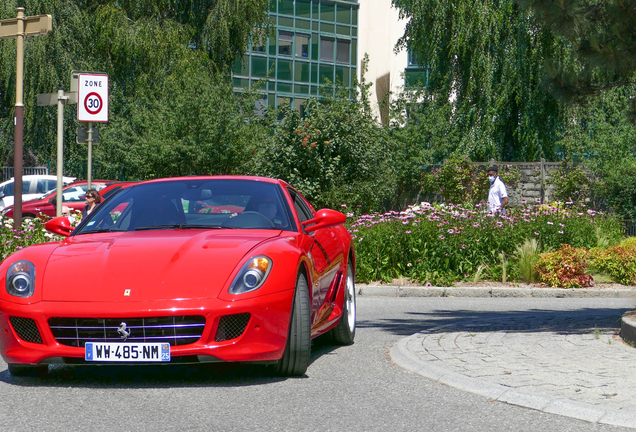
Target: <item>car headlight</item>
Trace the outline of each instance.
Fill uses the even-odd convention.
[[[6,283],[7,292],[11,295],[19,297],[29,297],[33,295],[35,282],[35,268],[34,264],[26,260],[20,260],[10,266],[7,272]]]
[[[4,207],[1,212],[2,217],[3,216],[7,214],[8,212],[12,210],[12,207]]]
[[[268,257],[261,255],[250,259],[244,264],[231,285],[229,291],[232,294],[240,294],[256,290],[262,286],[271,270],[272,266],[272,260]]]

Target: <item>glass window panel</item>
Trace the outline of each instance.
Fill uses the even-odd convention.
[[[318,82],[318,64],[316,63],[312,63],[311,66],[310,77],[311,83],[317,84]]]
[[[311,29],[311,25],[310,21],[296,19],[296,28],[300,29],[309,30]]]
[[[278,43],[279,47],[278,51],[279,55],[287,55],[292,56],[293,33],[289,32],[279,31],[279,39]]]
[[[320,19],[323,21],[328,21],[333,22],[335,19],[335,4],[326,3],[322,3],[321,6],[321,10]]]
[[[258,77],[262,78],[266,77],[268,71],[267,62],[267,57],[262,57],[252,56],[251,73],[252,77]]]
[[[318,47],[319,37],[317,33],[313,33],[311,43],[312,50],[311,55],[311,59],[314,60],[318,60],[318,54],[319,52]]]
[[[338,25],[336,28],[336,33],[340,35],[342,35],[349,36],[350,34],[350,28],[351,27],[347,26]]]
[[[357,32],[357,27],[352,27],[351,31],[351,35],[353,36],[357,36],[358,30]]]
[[[279,82],[277,86],[277,88],[279,92],[292,93],[292,84]]]
[[[354,39],[351,44],[351,63],[352,65],[356,65],[357,63],[357,41],[358,40]]]
[[[274,59],[270,59],[268,65],[268,71],[270,71],[271,76],[274,77],[276,76],[276,60]]]
[[[294,18],[279,17],[278,21],[279,25],[279,26],[286,27],[293,27],[294,20],[292,19]]]
[[[303,85],[295,84],[294,87],[294,91],[295,93],[304,94],[309,94],[309,86],[307,85]]]
[[[312,24],[312,30],[317,31],[318,31],[319,27],[319,23],[316,21],[315,20]]]
[[[357,26],[358,22],[358,15],[359,9],[357,8],[353,8],[352,11],[352,24],[355,26]]]
[[[329,80],[329,82],[333,82],[334,80],[333,73],[334,75],[334,66],[330,65],[322,65],[321,63],[319,71],[320,78],[319,76],[319,83],[322,84],[325,82],[325,78]]]
[[[351,74],[352,80],[355,78],[357,78],[357,70],[356,68],[352,68],[351,70]]]
[[[351,9],[351,7],[346,5],[338,4],[337,9],[337,13],[336,20],[338,23],[349,24],[351,23],[350,15]]]
[[[256,43],[252,45],[252,51],[255,52],[260,52],[264,53],[266,49],[264,45],[257,42]]]
[[[282,14],[293,15],[294,13],[294,0],[279,0],[278,14]]]
[[[279,60],[278,63],[277,78],[281,80],[287,80],[291,81],[292,79],[292,68],[293,66],[292,61],[283,60]]]
[[[276,1],[271,1],[270,4],[270,12],[275,13],[276,13],[276,9],[277,3]]]
[[[296,0],[296,16],[307,18],[311,18],[311,1],[309,0]]]
[[[319,15],[319,1],[314,1],[313,4],[313,17],[314,19],[318,19]]]
[[[232,73],[238,75],[242,74],[241,73],[242,67],[240,59],[237,58],[234,62],[232,69]]]
[[[233,78],[233,83],[234,87],[247,88],[249,88],[249,79],[243,78]]]
[[[335,42],[333,38],[321,37],[320,56],[320,60],[325,61],[334,62],[334,42]]]
[[[271,91],[275,91],[276,89],[276,82],[274,81],[270,81],[268,84],[268,90]]]
[[[338,39],[336,49],[336,63],[344,63],[349,64],[350,60],[350,49],[351,41],[347,40]]]
[[[343,67],[336,67],[336,77],[340,79],[341,84],[345,87],[347,87],[350,85],[349,68]]]
[[[298,62],[298,60],[295,64],[295,74],[294,81],[308,83],[310,78],[310,64],[305,62]]]
[[[318,95],[318,91],[319,87],[315,86],[312,86],[311,90],[311,94],[314,95]]]
[[[271,108],[275,108],[275,103],[276,99],[274,94],[273,93],[269,93],[267,97],[268,103],[268,107]]]
[[[320,26],[320,31],[326,33],[334,33],[335,26],[333,25],[335,24],[321,23]]]
[[[280,107],[286,105],[291,105],[292,102],[291,101],[288,97],[277,97],[277,107]]]
[[[296,49],[295,53],[297,57],[309,58],[309,35],[303,34],[296,34]]]
[[[275,55],[276,53],[276,38],[274,37],[270,37],[269,40],[269,47],[268,51],[270,55]]]

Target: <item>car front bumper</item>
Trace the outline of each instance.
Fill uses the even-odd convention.
[[[286,344],[294,289],[259,297],[229,302],[217,299],[173,300],[147,302],[115,303],[68,302],[41,302],[29,305],[21,305],[0,301],[0,354],[7,363],[21,364],[84,363],[85,348],[65,345],[56,339],[49,325],[49,318],[84,318],[121,319],[194,315],[205,317],[205,325],[198,341],[184,345],[170,345],[171,361],[230,362],[270,362],[278,360],[282,357]],[[219,323],[222,317],[237,314],[249,314],[249,320],[241,334],[231,339],[218,342]],[[14,328],[15,316],[30,323],[31,327],[37,327],[40,337],[29,343],[23,332]]]

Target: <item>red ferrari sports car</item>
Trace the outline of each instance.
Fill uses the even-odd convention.
[[[199,362],[258,362],[270,364],[275,373],[285,375],[304,375],[309,364],[311,339],[328,332],[335,343],[345,345],[354,343],[356,320],[354,273],[355,253],[343,214],[329,209],[316,210],[293,188],[284,181],[258,177],[218,176],[170,178],[124,185],[73,229],[65,216],[46,223],[47,230],[67,237],[63,241],[40,244],[13,253],[0,264],[5,289],[0,291],[0,352],[12,375],[37,375],[46,373],[49,363],[84,364]]]

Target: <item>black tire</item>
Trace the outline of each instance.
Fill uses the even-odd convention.
[[[48,372],[48,365],[39,365],[17,364],[8,364],[8,369],[11,374],[16,377],[40,377],[46,375]]]
[[[21,221],[24,222],[28,219],[35,219],[35,215],[27,214],[25,215],[23,215]]]
[[[284,376],[300,376],[304,375],[308,367],[310,359],[311,336],[310,321],[310,306],[307,281],[305,276],[301,272],[298,276],[292,307],[289,332],[285,350],[282,358],[273,366],[276,374]]]
[[[341,345],[348,345],[353,344],[355,336],[356,322],[356,310],[355,287],[353,266],[350,261],[347,268],[347,272],[345,286],[345,295],[343,307],[343,313],[336,327],[331,330],[331,338],[334,343]]]

